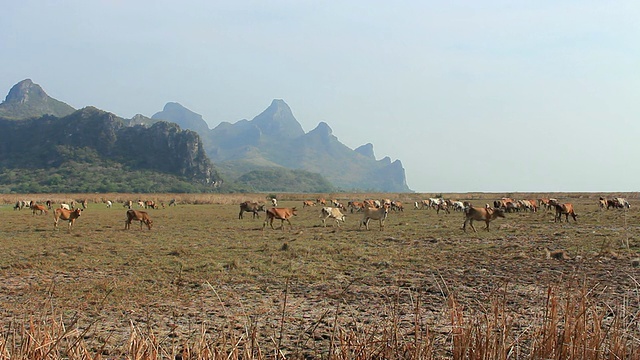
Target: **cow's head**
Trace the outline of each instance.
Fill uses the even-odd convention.
[[[145,224],[146,224],[149,230],[151,230],[153,222],[152,220],[148,218],[148,219],[145,220]]]

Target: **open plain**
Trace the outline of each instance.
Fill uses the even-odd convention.
[[[265,194],[237,195],[193,195],[147,194],[143,199],[166,203],[178,196],[177,206],[146,210],[154,222],[151,231],[135,222],[126,230],[124,200],[138,200],[139,195],[92,196],[70,234],[64,224],[54,232],[52,212],[35,216],[29,209],[13,210],[14,202],[26,197],[43,203],[47,195],[3,195],[0,231],[0,316],[4,331],[0,343],[0,357],[15,354],[27,335],[57,323],[60,330],[44,348],[82,345],[88,352],[106,358],[131,358],[139,339],[148,341],[161,357],[174,358],[188,349],[220,349],[224,354],[257,358],[330,358],[350,349],[342,358],[364,358],[387,358],[384,348],[405,349],[404,358],[459,358],[466,356],[456,338],[467,326],[502,334],[504,358],[528,358],[537,344],[536,331],[547,321],[550,308],[566,315],[576,303],[588,302],[584,322],[605,330],[614,325],[625,334],[622,346],[631,359],[640,342],[640,330],[636,319],[640,306],[638,254],[640,247],[640,206],[636,194],[569,193],[565,194],[508,194],[517,200],[551,196],[574,204],[579,220],[556,223],[552,211],[509,213],[491,223],[490,233],[476,222],[477,233],[462,231],[463,213],[413,208],[413,202],[434,196],[430,194],[324,194],[327,199],[335,197],[345,204],[350,200],[390,198],[404,202],[405,211],[391,211],[382,232],[373,220],[368,231],[358,227],[362,214],[346,212],[346,221],[340,228],[321,225],[320,206],[303,207],[303,200],[315,200],[319,195],[278,194],[278,206],[297,207],[299,214],[291,219],[293,230],[263,229],[264,211],[257,220],[246,214],[238,220],[239,203],[249,199],[267,203]],[[447,197],[483,206],[506,194],[443,194]],[[598,209],[598,196],[621,196],[630,200],[631,209]],[[52,195],[55,208],[66,199],[76,199],[87,195]],[[108,198],[115,203],[110,209],[102,202]],[[605,355],[609,343],[604,341],[600,352]]]

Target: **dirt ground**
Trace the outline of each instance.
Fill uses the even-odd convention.
[[[263,231],[264,212],[256,220],[246,213],[238,220],[238,204],[188,204],[148,211],[155,224],[151,231],[133,224],[130,230],[124,230],[125,211],[120,203],[109,209],[102,204],[90,204],[71,231],[53,231],[53,214],[38,215],[4,206],[0,211],[5,221],[1,227],[0,284],[0,314],[5,334],[16,332],[31,320],[44,323],[57,319],[80,332],[89,347],[115,359],[126,352],[133,332],[153,337],[163,346],[174,351],[204,335],[211,343],[254,338],[254,344],[267,354],[278,347],[289,358],[324,358],[334,345],[354,334],[371,340],[391,329],[402,342],[424,336],[431,339],[436,357],[451,357],[452,335],[450,299],[455,299],[469,318],[489,314],[499,306],[508,317],[512,335],[526,337],[527,329],[542,317],[550,290],[560,297],[587,291],[589,300],[608,312],[605,321],[621,311],[635,316],[640,304],[637,261],[640,213],[631,198],[632,209],[599,210],[597,203],[598,193],[560,200],[574,203],[579,220],[557,223],[551,211],[507,213],[506,218],[493,221],[489,232],[483,230],[484,224],[475,223],[478,232],[462,232],[463,213],[437,213],[432,209],[413,209],[411,194],[404,197],[405,211],[391,211],[382,232],[373,220],[368,231],[359,226],[362,214],[347,212],[347,222],[337,229],[332,221],[322,228],[319,207],[302,207],[302,201],[282,199],[279,206],[296,206],[299,214],[291,220],[294,229],[272,230],[268,224]],[[527,341],[515,347],[526,353]],[[468,197],[481,206],[486,200]],[[635,332],[639,328],[634,321],[628,327]]]

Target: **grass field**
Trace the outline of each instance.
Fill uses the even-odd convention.
[[[0,358],[141,358],[362,358],[524,358],[603,359],[614,353],[638,360],[640,287],[638,262],[640,219],[636,194],[625,194],[632,204],[631,210],[598,210],[597,194],[551,194],[575,206],[579,221],[553,223],[553,212],[511,213],[492,223],[488,233],[476,222],[478,232],[462,232],[463,214],[412,209],[413,202],[433,195],[409,194],[334,194],[344,202],[370,197],[399,199],[405,203],[405,212],[391,212],[382,232],[374,221],[369,231],[359,228],[360,214],[347,213],[347,222],[340,228],[321,226],[320,207],[302,208],[302,201],[317,195],[279,194],[279,206],[297,206],[299,215],[292,219],[293,231],[262,229],[264,217],[238,219],[238,204],[245,200],[265,200],[264,195],[150,195],[145,198],[167,203],[176,196],[178,206],[148,211],[155,224],[150,231],[134,223],[130,230],[124,230],[125,210],[121,203],[139,195],[94,195],[72,231],[53,231],[53,216],[12,209],[16,199],[51,199],[56,203],[83,198],[87,195],[23,196],[3,195],[0,264],[0,312],[3,328],[0,340]],[[444,194],[480,206],[506,194]],[[566,258],[549,257],[547,250],[563,250]],[[536,198],[546,194],[513,194],[513,198]],[[101,202],[104,197],[116,202],[111,209]]]

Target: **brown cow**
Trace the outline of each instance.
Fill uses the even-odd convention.
[[[465,208],[465,220],[462,228],[466,233],[466,228],[467,222],[476,233],[477,231],[473,225],[473,221],[485,221],[486,225],[486,230],[489,231],[489,225],[491,221],[499,217],[505,218],[504,214],[504,210],[499,208],[492,208],[488,206],[484,208],[477,208],[470,206],[472,207]]]
[[[32,209],[33,215],[35,215],[37,211],[40,211],[40,214],[47,214],[48,212],[47,208],[43,205],[35,204],[36,203],[32,204],[30,208]]]
[[[140,221],[140,228],[142,231],[142,223],[146,224],[149,230],[151,230],[153,222],[150,218],[147,212],[143,211],[135,210],[127,210],[127,218],[125,222],[125,230],[130,228],[130,226],[133,220],[137,220]]]
[[[82,209],[78,208],[73,210],[68,210],[61,208],[57,208],[54,212],[54,230],[57,230],[58,222],[60,219],[64,220],[69,221],[68,230],[70,232],[75,221],[82,213]]]
[[[315,204],[316,203],[310,200],[306,200],[308,201],[303,201],[303,208],[309,206],[309,207],[317,205]]]
[[[242,219],[243,217],[243,213],[246,212],[251,212],[253,213],[252,218],[254,218],[259,217],[258,212],[263,211],[265,211],[265,206],[266,205],[257,203],[257,202],[246,201],[240,204],[240,210],[238,219]]]
[[[272,229],[274,229],[273,224],[273,219],[281,219],[281,228],[284,232],[284,221],[286,220],[289,224],[289,225],[292,230],[292,225],[289,219],[293,216],[297,216],[297,212],[296,207],[291,208],[271,208],[266,211],[266,216],[265,220],[263,224],[263,232],[268,221]]]
[[[326,205],[326,200],[323,198],[318,198],[317,200],[316,198],[316,203],[322,204],[323,206]]]
[[[380,231],[384,230],[384,222],[387,218],[389,209],[388,207],[374,208],[365,207],[363,210],[363,218],[361,222],[360,221],[359,229],[364,223],[366,230],[369,230],[369,220],[379,220],[380,226]]]
[[[348,204],[349,209],[350,207],[350,212],[353,213],[355,209],[356,213],[357,211],[361,211],[365,206],[366,205],[362,202],[356,201],[349,201]]]
[[[157,208],[157,206],[154,201],[150,200],[148,200],[144,202],[145,209],[146,208],[158,209]]]
[[[566,222],[568,222],[568,218],[570,214],[574,220],[575,221],[577,221],[577,216],[578,216],[575,212],[572,204],[570,203],[566,203],[562,204],[555,204],[556,214],[554,218],[554,222],[558,222],[556,221],[562,222],[561,217],[564,214],[566,218]]]

